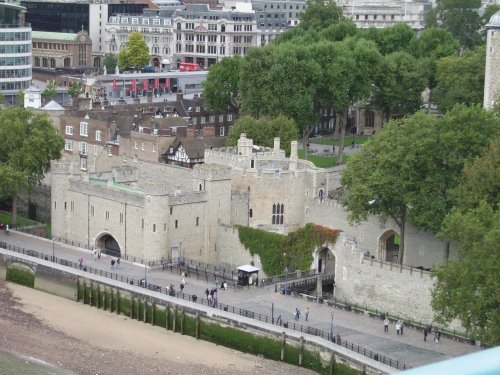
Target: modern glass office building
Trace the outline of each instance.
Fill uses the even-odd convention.
[[[25,90],[31,85],[32,77],[32,55],[31,50],[32,42],[30,25],[24,22],[25,8],[21,6],[19,1],[11,0],[0,0],[0,91],[5,95],[17,94],[21,90]]]

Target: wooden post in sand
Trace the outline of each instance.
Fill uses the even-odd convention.
[[[286,339],[286,333],[284,332],[282,332],[281,353],[281,361],[284,361],[285,357]]]
[[[87,287],[86,282],[84,279],[83,288],[83,294],[82,303],[85,304],[86,297],[87,293]]]
[[[335,375],[336,371],[336,367],[335,354],[332,352],[331,354],[329,368],[329,375]]]
[[[200,337],[200,315],[198,311],[197,310],[196,314],[195,335],[196,339],[199,339]]]
[[[168,331],[169,327],[170,309],[170,304],[168,303],[166,303],[165,310],[165,327]]]
[[[147,309],[148,305],[146,300],[143,300],[143,322],[146,323],[147,321]]]
[[[116,293],[116,313],[119,314],[120,314],[120,299],[121,299],[119,290],[117,290]]]
[[[155,323],[155,317],[156,307],[156,303],[153,302],[152,307],[151,323],[154,327]]]
[[[135,296],[133,294],[131,297],[130,317],[132,320],[134,317],[135,300]]]
[[[94,298],[93,291],[93,283],[91,280],[90,284],[89,295],[89,305],[92,306],[93,306],[93,296]]]
[[[101,300],[101,295],[100,284],[98,284],[97,287],[97,308],[101,308],[102,307]]]
[[[177,307],[178,309],[177,305],[174,305],[173,320],[172,325],[173,323],[173,332],[176,332],[176,328],[177,314]]]
[[[303,365],[304,347],[304,338],[302,335],[300,338],[299,355],[299,366],[301,366]]]
[[[184,330],[185,314],[184,307],[182,307],[181,309],[181,313],[180,328],[180,332],[182,336],[184,334]]]

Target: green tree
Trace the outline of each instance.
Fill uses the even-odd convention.
[[[53,82],[49,82],[46,86],[43,92],[44,93],[42,93],[46,100],[47,101],[53,100],[57,95],[57,88],[54,84]]]
[[[132,32],[129,36],[126,47],[119,52],[118,56],[120,69],[125,70],[123,69],[132,68],[138,70],[142,69],[144,66],[148,65],[150,60],[149,49],[141,33],[137,32]]]
[[[5,97],[1,91],[0,93],[0,105],[3,105],[5,102]]]
[[[458,318],[471,335],[483,342],[493,346],[500,344],[500,285],[498,276],[500,272],[500,212],[497,207],[492,207],[483,201],[477,207],[463,212],[457,209],[451,212],[444,222],[442,236],[458,245],[458,260],[446,262],[433,273],[436,278],[436,283],[432,295],[432,305],[437,321],[444,324]]]
[[[46,114],[36,114],[23,108],[16,108],[0,111],[0,150],[0,198],[12,198],[12,222],[16,225],[17,215],[17,196],[22,191],[28,191],[42,180],[45,173],[50,169],[50,161],[59,158],[64,145],[63,139]]]
[[[271,120],[261,119],[255,119],[248,116],[244,116],[236,122],[228,137],[226,144],[229,146],[236,146],[241,133],[245,133],[248,138],[252,139],[255,145],[266,147],[273,147],[274,138],[279,136],[281,147],[289,156],[290,152],[290,142],[298,139],[298,130],[294,121],[284,116],[279,116]]]
[[[411,28],[411,27],[404,23],[400,23],[387,28],[371,28],[364,31],[362,35],[368,40],[371,40],[376,43],[379,51],[382,55],[403,51],[409,52],[411,45],[416,37],[415,33]]]
[[[443,58],[436,63],[436,79],[437,83],[433,93],[433,100],[438,106],[440,110],[444,112],[450,109],[457,103],[462,103],[467,105],[482,104],[484,95],[485,59],[486,52],[484,46],[481,46],[466,52],[461,56],[450,56]]]
[[[491,143],[489,147],[483,155],[466,164],[463,170],[460,183],[453,192],[456,203],[456,205],[462,209],[469,209],[476,208],[481,201],[485,202],[491,207],[497,208],[500,207],[500,137],[497,136]]]
[[[69,88],[68,90],[68,94],[73,98],[78,97],[82,92],[82,88],[79,83],[73,83]]]
[[[413,56],[406,52],[396,52],[383,57],[383,61],[380,74],[377,78],[375,84],[371,104],[384,112],[386,120],[403,117],[414,113],[419,110],[422,104],[422,95],[427,83],[424,68]]]
[[[114,73],[117,65],[118,65],[118,59],[116,55],[114,54],[106,54],[103,61],[103,65],[105,66],[108,73]]]
[[[18,95],[17,93],[16,103],[18,107],[24,107],[24,102],[25,94],[23,90],[19,90]]]
[[[308,31],[308,30],[316,32],[325,29],[331,25],[344,19],[342,8],[333,1],[326,2],[321,0],[307,0],[307,7],[299,16],[300,21],[299,26],[302,29]]]
[[[435,8],[428,13],[426,23],[426,27],[441,27],[449,31],[460,43],[461,47],[467,48],[471,48],[482,43],[482,36],[480,31],[483,27],[483,21],[480,15],[479,10],[481,6],[481,0],[439,0]]]
[[[350,158],[342,175],[342,182],[345,188],[345,205],[349,213],[349,218],[356,222],[364,220],[371,214],[380,216],[383,221],[391,217],[399,227],[401,239],[400,252],[400,261],[404,263],[404,239],[406,222],[410,222],[418,228],[437,233],[440,229],[444,219],[453,207],[455,199],[453,191],[458,186],[463,167],[467,161],[481,154],[488,146],[491,138],[500,134],[500,120],[491,113],[479,107],[468,107],[461,105],[455,107],[442,117],[438,118],[419,112],[408,118],[396,122],[392,121],[355,155]]]
[[[207,107],[214,111],[223,112],[234,112],[238,117],[240,110],[240,91],[239,86],[242,58],[238,56],[224,58],[219,62],[211,67],[206,80],[203,83],[203,93]]]

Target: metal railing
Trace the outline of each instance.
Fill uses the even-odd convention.
[[[7,249],[16,252],[41,259],[87,272],[132,285],[140,286],[156,292],[172,295],[167,288],[159,285],[148,283],[143,279],[138,280],[130,277],[124,276],[105,270],[97,269],[87,265],[81,265],[77,262],[70,261],[52,256],[39,251],[27,249],[13,245],[7,244]],[[279,325],[286,328],[316,336],[336,343],[346,348],[390,366],[399,369],[404,370],[410,367],[401,362],[345,340],[340,339],[326,331],[292,322],[279,319]],[[276,325],[277,319],[276,317],[258,313],[252,311],[221,303],[215,305],[211,305],[209,300],[204,298],[198,298],[198,296],[176,291],[174,295],[175,297],[213,307],[217,309],[260,321]]]

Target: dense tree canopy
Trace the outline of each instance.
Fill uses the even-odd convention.
[[[53,99],[57,96],[57,87],[51,82],[49,82],[46,86],[42,94],[44,94],[43,95],[47,101],[49,101]]]
[[[58,159],[65,142],[46,114],[36,114],[23,108],[16,108],[0,111],[0,158],[0,198],[11,198],[13,203],[13,223],[16,224],[16,197],[22,191],[27,191],[40,182],[49,169],[51,160]]]
[[[115,71],[116,67],[118,64],[118,59],[116,55],[114,54],[106,54],[104,58],[103,64],[106,68],[108,74],[113,74]]]
[[[141,33],[137,32],[132,32],[129,36],[126,47],[119,52],[118,57],[120,69],[125,70],[123,69],[131,68],[139,70],[148,65],[150,60],[149,49]]]
[[[235,56],[223,58],[220,62],[211,67],[206,80],[203,83],[203,94],[206,98],[205,103],[207,107],[214,111],[223,112],[229,111],[234,112],[238,115],[240,110],[240,101],[239,84],[242,60],[241,56]]]
[[[436,65],[436,77],[437,83],[433,93],[433,100],[438,106],[441,111],[447,111],[458,103],[469,105],[482,104],[484,96],[485,54],[486,55],[485,47],[482,46],[466,52],[460,56],[451,56],[445,57],[439,60]]]
[[[286,154],[290,155],[290,142],[298,139],[298,129],[294,121],[283,116],[279,116],[271,120],[261,119],[256,119],[246,116],[238,120],[235,124],[228,137],[227,144],[229,146],[236,146],[241,133],[245,133],[248,138],[252,139],[255,145],[267,147],[273,147],[273,141],[275,137],[279,137],[281,142],[281,149],[285,150]]]
[[[418,228],[429,230],[436,233],[440,230],[443,220],[453,207],[455,201],[453,190],[458,186],[463,167],[467,161],[481,154],[488,146],[491,138],[500,134],[500,120],[491,113],[477,107],[457,106],[441,118],[428,115],[421,112],[401,121],[392,121],[355,155],[349,159],[346,169],[342,172],[342,180],[345,190],[344,203],[349,213],[350,219],[358,222],[365,219],[371,214],[380,216],[384,220],[391,217],[399,226],[401,233],[400,261],[404,261],[404,231],[406,222],[410,222]]]

